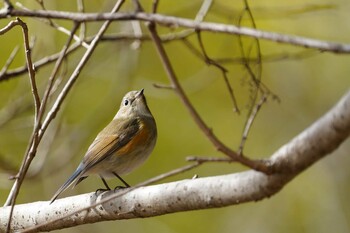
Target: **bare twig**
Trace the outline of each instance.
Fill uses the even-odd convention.
[[[189,156],[185,158],[187,159],[185,160],[190,161],[194,161],[199,163],[212,162],[224,162],[229,163],[236,162],[230,158],[224,157],[226,158],[209,157],[201,157],[193,156]]]
[[[240,112],[236,99],[234,94],[233,89],[228,79],[227,74],[228,70],[224,67],[209,57],[206,52],[201,36],[201,34],[198,30],[197,33],[197,37],[203,56],[205,61],[208,65],[212,65],[217,68],[222,72],[222,76],[224,80],[230,96],[231,101],[232,99],[233,105],[233,110],[239,114]]]
[[[69,36],[71,31],[53,21],[52,19],[42,19],[44,20],[38,19],[39,20],[49,25],[59,31]],[[79,42],[83,47],[88,48],[88,44],[84,41],[78,36],[74,34],[73,37],[75,41]],[[31,10],[27,8],[22,5],[22,3],[16,2],[16,5],[24,10],[29,11]],[[37,1],[41,7],[43,9],[41,10],[47,11],[47,10],[44,4],[44,1]]]
[[[13,8],[13,6],[11,2],[9,1],[11,0],[4,0],[4,7],[5,7],[7,11],[11,11]]]
[[[151,37],[149,35],[141,34],[137,35],[135,34],[121,33],[117,33],[119,34],[114,34],[104,35],[101,39],[101,41],[110,41],[129,40],[130,40],[151,41]],[[188,37],[194,33],[194,32],[195,31],[186,29],[178,32],[173,33],[169,33],[161,35],[160,36],[163,43],[166,43],[178,40],[183,40],[183,39]],[[88,38],[85,40],[89,41],[92,39]]]
[[[23,35],[24,45],[27,65],[30,81],[33,96],[35,109],[34,121],[34,125],[37,126],[38,124],[38,117],[40,105],[40,100],[39,95],[37,89],[35,78],[35,73],[31,57],[31,49],[29,43],[28,29],[26,24],[20,19],[16,17],[16,20],[12,21],[13,23],[8,24],[5,28],[7,29],[5,30],[10,30],[13,26],[17,25],[21,26]],[[11,224],[11,222],[13,210],[15,204],[15,200],[18,194],[19,190],[19,188],[14,189],[14,190],[12,198],[6,201],[7,205],[11,205],[11,209],[10,214],[8,221],[8,226],[7,230],[9,233],[10,229],[9,227]],[[24,167],[25,163],[24,161],[27,161],[31,159],[30,155],[27,154],[24,159],[20,170],[20,174],[18,177],[17,181],[22,184],[25,175],[21,175],[21,171],[24,171]],[[33,134],[33,140],[37,142],[37,134]]]
[[[249,59],[250,55],[250,49],[246,53],[242,37],[240,34],[238,37],[240,46],[239,46],[242,58],[243,65],[247,71],[251,81],[252,85],[252,91],[251,102],[244,128],[242,135],[241,142],[238,151],[239,154],[243,154],[243,149],[249,133],[250,129],[259,110],[265,102],[267,97],[271,94],[273,99],[278,99],[278,97],[269,90],[261,81],[262,77],[262,56],[261,51],[260,42],[258,38],[253,38],[254,42],[253,46],[255,47],[256,53],[253,65],[257,67],[254,71]],[[243,0],[245,7],[239,18],[239,25],[241,25],[242,19],[245,13],[247,13],[253,28],[256,29],[255,21],[247,0]],[[260,94],[262,95],[261,100],[257,103]]]
[[[243,132],[241,142],[238,151],[239,154],[243,154],[243,151],[244,145],[247,139],[249,132],[254,121],[259,111],[262,106],[266,101],[267,100],[267,96],[265,95],[263,95],[260,100],[255,106],[249,117],[246,122],[245,127]]]
[[[3,67],[0,71],[0,77],[7,72],[8,69],[12,62],[13,62],[14,58],[16,55],[19,49],[19,48],[20,47],[16,46],[11,53]]]
[[[198,126],[214,146],[218,150],[230,157],[235,161],[237,161],[249,167],[262,172],[269,173],[269,167],[262,161],[254,161],[247,158],[239,155],[221,142],[212,131],[206,124],[198,113],[193,106],[181,86],[174,71],[172,66],[159,37],[154,24],[150,23],[147,25],[153,40],[155,46],[161,60],[164,68],[172,85],[175,89],[176,94],[178,95],[188,110],[190,114]]]
[[[195,18],[195,21],[198,22],[202,22],[207,14],[209,10],[212,5],[212,0],[204,0],[199,11],[198,12]]]
[[[142,38],[143,33],[142,32],[141,25],[140,27],[140,22],[138,21],[131,21],[132,28],[135,36],[137,38]],[[134,49],[139,49],[141,45],[141,40],[137,39],[135,40],[134,40],[131,46]]]
[[[60,55],[61,52],[59,52],[48,56],[47,56],[33,63],[34,66],[37,72],[40,68],[41,68],[52,63],[56,61]],[[18,76],[27,72],[28,71],[25,65],[21,67],[10,70],[7,71],[7,72],[0,76],[0,82],[3,81],[8,80],[11,78]],[[69,54],[75,51],[80,47],[80,43],[76,43],[72,45],[67,52],[67,54]]]
[[[144,10],[139,1],[137,0],[132,0],[133,5],[134,5],[136,13],[137,12],[143,12]]]
[[[16,181],[11,191],[5,204],[5,205],[9,205],[14,202],[18,194],[19,190],[19,189],[31,163],[35,155],[37,147],[39,144],[42,137],[40,134],[39,130],[41,125],[40,124],[42,117],[44,113],[47,99],[50,94],[50,91],[49,91],[44,94],[43,102],[42,103],[36,103],[35,101],[36,106],[38,105],[39,109],[36,110],[34,126],[32,135],[30,139],[29,145],[26,152],[20,169],[17,175],[16,176]],[[35,71],[29,71],[30,74]],[[35,88],[32,89],[36,89],[36,84],[34,83]],[[51,89],[52,85],[52,82],[50,85],[50,89]],[[31,64],[30,62],[30,66],[34,66]],[[70,42],[72,40],[69,40],[69,44]]]
[[[65,45],[64,45],[56,62],[48,81],[47,87],[46,87],[42,102],[40,109],[39,117],[40,121],[44,115],[47,104],[48,99],[51,93],[52,87],[53,89],[54,82],[57,76],[58,72],[67,53],[67,51],[76,31],[79,27],[80,23],[75,23],[74,26],[71,31],[70,36],[67,41]],[[39,130],[39,129],[40,128],[36,129]]]
[[[283,52],[279,53],[274,53],[263,55],[262,54],[262,58],[261,58],[264,63],[271,62],[276,62],[286,60],[298,60],[307,58],[320,54],[318,51],[312,50],[303,50],[303,51],[292,53]],[[215,61],[219,63],[222,63],[243,64],[245,60],[249,62],[255,62],[257,58],[251,57],[253,58],[245,58],[239,57],[233,58],[229,57],[227,58],[216,58]]]
[[[121,33],[113,35],[103,35],[99,41],[110,41],[129,40],[133,40],[148,41],[152,39],[147,35],[135,36],[135,34],[130,34]],[[181,40],[191,35],[194,32],[191,30],[184,30],[176,33],[172,33],[161,35],[162,42],[167,43],[176,40]],[[0,82],[3,81],[8,80],[15,77],[27,72],[27,66],[16,68],[11,70],[7,70],[6,72],[2,74],[0,72]],[[34,66],[37,72],[41,68],[52,63],[57,60],[60,55],[60,52],[44,57],[34,63]],[[67,55],[72,53],[80,48],[80,42],[77,42],[70,46],[67,52]],[[90,43],[94,37],[86,37],[86,43]]]
[[[257,75],[256,75],[260,82],[261,82],[262,68],[262,59],[261,48],[259,38],[254,38],[255,42],[256,48],[257,59],[255,63],[256,64],[258,68],[257,69]],[[257,29],[256,23],[249,5],[247,0],[243,0],[245,6],[245,10],[248,14],[253,28],[256,29]]]
[[[278,33],[259,30],[246,27],[240,27],[232,25],[208,22],[196,22],[193,20],[177,17],[168,16],[160,14],[151,14],[142,12],[128,13],[121,13],[121,12],[112,14],[110,13],[77,13],[57,11],[44,11],[40,10],[32,11],[26,11],[15,9],[10,12],[10,16],[36,17],[41,18],[52,18],[70,20],[79,22],[88,21],[98,21],[109,20],[113,21],[126,20],[140,20],[157,23],[167,26],[176,26],[195,29],[195,30],[217,32],[215,33],[237,34],[282,43],[325,51],[336,53],[350,53],[350,44],[337,43],[319,40],[292,35]],[[0,18],[4,18],[8,16],[9,12],[0,12]]]
[[[174,90],[174,87],[169,85],[160,84],[154,83],[153,85],[155,88],[166,89]]]
[[[62,103],[72,86],[75,82],[81,70],[84,66],[89,58],[96,47],[101,37],[106,30],[111,21],[106,21],[101,28],[94,39],[91,43],[88,50],[87,50],[79,63],[56,100],[54,104],[44,120],[40,130],[37,137],[42,138],[42,137],[51,121],[54,119]],[[12,202],[9,200],[13,200],[15,191],[20,184],[17,179],[12,188],[9,195],[5,205],[10,205],[8,204]],[[121,6],[124,0],[119,0],[113,8],[112,12],[116,12]],[[35,150],[32,151],[35,153]],[[35,146],[31,148],[35,148]],[[29,144],[32,145],[32,143]]]
[[[80,31],[79,35],[80,41],[84,41],[84,40],[86,36],[86,23],[84,22],[82,22],[80,26]],[[83,13],[84,13],[84,0],[77,0],[77,6],[78,12]]]
[[[34,100],[35,112],[35,125],[38,124],[38,117],[40,105],[40,98],[38,92],[35,78],[35,74],[34,67],[32,61],[31,54],[31,50],[29,40],[28,29],[26,23],[24,23],[19,17],[15,20],[19,23],[22,28],[24,39],[24,45],[26,52],[25,52],[27,64],[27,67],[29,75],[32,92]]]
[[[2,35],[8,32],[9,31],[15,26],[19,25],[20,24],[16,21],[10,21],[6,26],[0,29],[0,35]]]
[[[152,5],[152,11],[150,12],[155,13],[156,13],[158,8],[159,1],[157,0],[153,0]]]
[[[51,109],[48,113],[47,116],[44,121],[41,128],[41,132],[45,132],[46,129],[50,123],[55,117],[63,101],[73,85],[78,77],[82,68],[84,67],[91,55],[97,46],[103,34],[107,29],[111,21],[107,20],[102,26],[97,34],[89,46],[89,47],[76,67],[71,76],[62,90]],[[112,11],[113,12],[114,12],[118,11],[121,6],[124,2],[124,0],[119,0],[114,7]]]

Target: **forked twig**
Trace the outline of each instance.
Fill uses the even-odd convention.
[[[238,154],[243,154],[243,149],[248,136],[249,132],[256,117],[263,104],[266,102],[267,98],[267,96],[265,95],[263,95],[260,100],[255,106],[252,111],[247,120],[245,126],[242,136],[241,142],[238,150]]]
[[[20,18],[16,18],[15,20],[10,22],[5,28],[0,31],[4,31],[9,30],[13,27],[17,25],[21,27],[22,29],[23,38],[24,44],[27,67],[29,75],[30,82],[34,103],[35,108],[34,123],[35,126],[38,125],[38,117],[40,105],[40,100],[35,79],[35,73],[31,57],[31,49],[29,41],[28,29],[26,23],[23,22]],[[17,188],[14,193],[14,198],[8,199],[6,203],[8,203],[7,205],[11,204],[11,208],[10,215],[8,221],[7,232],[11,231],[10,230],[11,221],[13,212],[13,210],[15,203],[15,198],[18,194],[19,190]],[[33,140],[37,142],[37,135],[33,134]],[[20,177],[20,182],[22,182],[24,177]],[[27,160],[27,156],[26,155],[25,160]],[[24,162],[21,164],[23,165],[26,163]]]
[[[63,101],[80,73],[81,70],[84,66],[89,58],[96,47],[100,39],[103,34],[107,29],[111,21],[106,21],[102,26],[79,63],[68,81],[60,94],[57,98],[53,106],[49,112],[42,125],[40,130],[34,138],[33,142],[30,143],[28,155],[24,157],[28,158],[32,158],[35,154],[38,141],[37,142],[36,138],[42,137],[51,121],[54,119]],[[11,204],[12,204],[9,220],[8,227],[8,231],[10,231],[10,226],[11,226],[10,222],[11,220],[16,197],[19,191],[19,188],[24,177],[18,177],[15,182],[6,201],[5,206]],[[125,0],[119,0],[115,5],[111,13],[118,11],[124,1]],[[28,161],[26,158],[23,164],[28,165],[27,170],[29,166]],[[23,176],[24,172],[19,175]]]
[[[230,157],[235,161],[239,162],[242,164],[259,171],[266,173],[270,172],[269,166],[262,161],[255,161],[239,155],[221,142],[212,131],[206,124],[198,113],[193,106],[181,86],[179,82],[168,57],[162,44],[154,23],[148,23],[147,26],[150,32],[153,41],[162,63],[165,70],[171,83],[174,88],[174,90],[178,95],[183,103],[198,126],[214,146],[218,150]]]
[[[45,23],[59,31],[69,36],[71,31],[53,21],[52,19],[42,19],[38,18],[37,20],[38,20]],[[87,48],[88,48],[88,44],[78,36],[74,34],[73,36],[74,40],[84,47]],[[16,2],[16,5],[24,10],[29,11],[31,10],[27,8],[21,3],[17,2]],[[47,11],[43,1],[37,1],[41,7],[43,9],[41,10]],[[74,20],[73,22],[75,22]],[[81,23],[83,23],[82,21]]]
[[[33,63],[34,66],[36,71],[40,70],[39,69],[56,61],[60,55],[61,52],[59,52],[45,57]],[[3,81],[8,80],[11,78],[13,78],[25,73],[28,72],[28,71],[26,66],[22,66],[8,71],[1,75],[0,76],[0,82]],[[69,54],[75,51],[80,47],[80,43],[74,43],[69,49],[67,52],[67,54]]]
[[[67,53],[70,44],[73,39],[74,36],[76,31],[79,27],[80,23],[75,23],[72,29],[69,37],[66,43],[63,47],[57,60],[50,76],[48,82],[43,98],[41,107],[40,108],[40,114],[39,112],[40,122],[44,114],[47,104],[48,99],[51,93],[52,87],[53,89],[54,82],[57,76],[58,72]]]
[[[50,110],[47,115],[47,116],[43,122],[41,129],[41,131],[45,131],[48,126],[50,123],[55,117],[63,101],[67,95],[73,85],[77,79],[82,69],[86,64],[88,60],[97,46],[102,36],[107,29],[111,21],[110,22],[109,20],[104,23],[95,37],[90,44],[89,47],[76,67],[71,76],[64,87]],[[118,11],[121,6],[124,2],[126,0],[119,0],[114,7],[112,11],[113,12],[114,12]]]
[[[130,40],[149,41],[152,39],[147,35],[136,36],[134,34],[117,33],[119,34],[103,35],[99,41],[111,41]],[[185,30],[178,32],[165,34],[161,36],[163,42],[165,43],[177,40],[181,40],[188,37],[193,34],[193,30]],[[27,66],[23,66],[9,70],[6,70],[6,72],[0,74],[0,82],[16,77],[27,72]],[[60,55],[60,52],[44,57],[34,63],[34,66],[37,72],[41,68],[52,63],[56,61]],[[72,53],[78,50],[81,45],[79,41],[71,45],[67,52],[67,55]],[[95,36],[91,36],[85,39],[86,43],[91,43],[94,37]]]
[[[231,99],[233,103],[234,111],[235,112],[240,113],[240,111],[234,94],[233,89],[231,85],[227,76],[227,74],[228,70],[217,62],[209,57],[207,54],[202,40],[201,33],[200,31],[197,31],[197,37],[204,59],[207,64],[212,65],[217,68],[222,72],[222,76],[224,80],[229,93]]]
[[[35,118],[35,122],[32,135],[31,136],[22,164],[18,173],[16,176],[16,180],[14,185],[11,190],[7,200],[5,204],[5,206],[10,204],[13,203],[17,196],[19,191],[19,189],[25,176],[27,172],[31,162],[35,156],[37,147],[41,140],[43,135],[43,133],[39,131],[41,126],[41,122],[46,104],[47,99],[50,93],[45,93],[44,96],[43,100],[40,105],[39,108],[37,115]],[[68,41],[69,44],[71,40],[71,37]]]
[[[239,46],[242,58],[243,65],[247,71],[253,86],[250,109],[249,109],[242,136],[240,144],[238,151],[239,154],[243,154],[243,149],[249,133],[251,127],[258,112],[262,106],[266,101],[267,96],[271,94],[274,96],[268,88],[261,82],[262,76],[262,56],[261,51],[260,42],[258,38],[253,38],[256,49],[256,58],[254,63],[257,67],[254,72],[249,60],[249,56],[250,50],[246,54],[242,36],[238,35]],[[251,22],[253,28],[256,29],[256,24],[252,13],[247,0],[243,0],[245,7],[239,18],[238,23],[240,26],[244,13],[247,13]],[[257,104],[259,93],[263,96]]]

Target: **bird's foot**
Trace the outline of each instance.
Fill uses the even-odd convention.
[[[108,189],[104,188],[106,189],[100,188],[101,189],[97,189],[95,192],[95,195],[99,195],[97,194],[101,192],[102,193],[108,191],[112,190],[110,189]]]
[[[118,190],[124,189],[129,187],[120,186],[116,186],[114,189],[114,192]]]

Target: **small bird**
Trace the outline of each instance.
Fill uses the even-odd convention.
[[[131,187],[119,176],[129,173],[137,167],[144,163],[151,153],[156,143],[157,135],[157,130],[156,123],[147,105],[146,99],[144,95],[144,89],[137,91],[130,91],[123,97],[119,110],[112,121],[99,133],[88,149],[83,159],[75,171],[71,176],[58,190],[52,198],[50,204],[54,202],[59,195],[74,183],[74,187],[91,174],[95,174],[99,175],[107,189],[111,190],[104,179],[115,176],[127,187]]]

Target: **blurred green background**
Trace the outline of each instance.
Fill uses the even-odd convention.
[[[101,42],[86,66],[53,123],[49,128],[20,192],[17,203],[22,203],[49,200],[57,189],[73,172],[96,134],[111,120],[118,109],[122,95],[131,90],[145,88],[145,93],[151,110],[157,121],[159,137],[154,153],[143,166],[124,178],[132,185],[157,175],[186,164],[185,157],[191,155],[220,156],[194,123],[176,95],[170,90],[154,88],[153,84],[169,84],[152,43],[144,41],[139,49],[132,49],[133,41],[115,41],[111,42]],[[349,142],[345,142],[335,153],[319,162],[300,175],[276,195],[263,201],[224,208],[172,214],[152,218],[98,223],[62,230],[57,232],[208,232],[350,232],[350,197]],[[274,60],[265,60],[263,64],[263,82],[281,99],[280,103],[270,99],[263,107],[249,136],[244,153],[253,158],[265,158],[325,113],[349,88],[350,56],[308,51],[301,48],[261,40],[262,56],[304,54],[300,56]],[[198,59],[180,40],[166,44],[166,49],[181,83],[199,112],[221,140],[234,149],[238,148],[249,103],[250,87],[246,70],[238,63],[225,63],[230,81],[234,89],[242,114],[238,115],[232,111],[233,107],[220,71]],[[250,5],[259,29],[345,43],[349,43],[350,17],[348,12],[350,2],[345,0],[325,1],[251,1]],[[33,107],[28,76],[23,75],[0,83],[0,202],[4,203],[13,182],[8,180],[9,176],[15,174],[21,162],[33,125]],[[28,24],[30,35],[37,39],[32,53],[34,61],[60,50],[68,36],[36,19],[23,18]],[[203,32],[203,41],[211,58],[236,58],[240,56],[237,36]],[[239,14],[243,8],[243,2],[237,0],[229,2],[223,0],[214,2],[205,20],[236,25]],[[21,31],[18,27],[0,37],[0,66],[2,66],[15,46],[19,45],[20,49],[10,69],[21,66],[25,63]],[[189,18],[194,18],[203,1],[160,1],[159,13]],[[246,169],[238,164],[205,164],[199,168],[168,179],[164,182],[191,177],[195,174],[209,176],[236,172]],[[60,74],[62,82],[51,99],[55,98],[84,52],[81,48],[66,60]],[[90,177],[74,189],[65,192],[62,196],[91,192],[103,186],[98,177]],[[45,1],[47,9],[76,11],[76,1]],[[114,3],[110,1],[86,1],[86,12],[109,11]],[[36,77],[41,97],[53,65],[38,70]],[[131,32],[130,22],[115,22],[110,27],[107,34]],[[102,23],[90,23],[87,27],[87,35],[95,34]],[[21,1],[27,8],[40,9],[39,5],[34,1]],[[129,11],[133,10],[131,2],[127,1],[122,10]],[[153,1],[141,1],[145,9],[149,10]],[[56,21],[63,26],[70,29],[72,24],[66,21]],[[193,35],[189,39],[198,49],[197,36]],[[10,19],[0,19],[0,27],[6,26]],[[254,45],[253,40],[245,38],[246,46]],[[120,183],[115,179],[108,182],[112,187]],[[160,33],[173,32],[167,28],[159,28]],[[249,20],[245,17],[242,24],[250,26]]]

